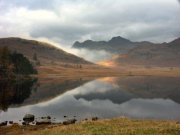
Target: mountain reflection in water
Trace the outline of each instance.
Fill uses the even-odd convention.
[[[33,114],[37,117],[46,116],[50,115],[58,120],[63,121],[64,119],[64,115],[71,117],[76,116],[79,121],[85,118],[89,118],[93,116],[96,116],[100,118],[112,118],[116,117],[125,116],[132,118],[141,119],[150,119],[173,120],[175,121],[180,120],[180,78],[178,77],[108,77],[104,78],[99,78],[91,82],[92,78],[48,78],[40,80],[32,86],[31,94],[25,101],[17,106],[19,106],[17,109],[16,105],[11,105],[7,112],[0,112],[0,117],[4,120],[15,120],[22,119],[23,116],[28,113]]]

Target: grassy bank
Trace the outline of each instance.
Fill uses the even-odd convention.
[[[95,66],[91,66],[83,65],[83,67],[82,69],[72,68],[68,68],[60,66],[39,66],[37,67],[38,73],[38,75],[33,75],[36,76],[82,76],[93,77],[112,76],[180,76],[180,69],[179,67],[175,67],[172,69],[168,67],[156,67],[146,68],[142,66],[136,66],[130,65],[120,66],[117,68],[112,68]]]
[[[180,122],[165,121],[153,120],[134,120],[127,118],[121,117],[121,118],[105,120],[91,121],[84,121],[76,124],[64,126],[65,125],[48,126],[42,125],[38,127],[39,126],[34,126],[24,127],[16,125],[11,126],[6,128],[1,127],[0,129],[0,133],[11,135],[19,134],[28,135],[106,135],[133,134],[151,134],[149,135],[163,134],[170,135],[168,134],[179,135],[180,133]],[[22,133],[22,128],[25,129]]]

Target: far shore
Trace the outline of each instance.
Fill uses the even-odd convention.
[[[104,68],[105,67],[101,68],[97,67],[98,68],[82,66],[85,67],[81,69],[71,68],[66,68],[58,66],[41,66],[37,67],[38,71],[38,73],[37,75],[33,75],[31,76],[38,77],[57,76],[71,77],[75,76],[82,77],[98,77],[123,76],[172,76],[176,77],[180,76],[180,68],[178,67],[171,68],[169,67],[155,67],[147,68],[139,66],[132,66],[128,65],[126,66],[114,67],[108,68],[110,67]]]

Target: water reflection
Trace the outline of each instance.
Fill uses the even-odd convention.
[[[4,110],[2,111],[7,111],[8,107],[13,104],[19,104],[23,103],[25,99],[29,98],[33,84],[38,80],[36,79],[32,80],[30,80],[21,82],[13,81],[1,80],[0,85],[0,109]]]
[[[27,105],[40,103],[42,102],[46,102],[53,99],[58,96],[59,96],[64,93],[70,90],[80,86],[89,81],[93,79],[89,78],[83,78],[85,79],[80,78],[72,77],[74,78],[60,77],[50,77],[48,78],[39,78],[36,84],[33,85],[30,97],[25,100],[24,101],[24,102],[20,104],[13,105],[10,107],[18,107]]]
[[[77,99],[84,99],[88,101],[97,100],[95,99],[102,100],[109,100],[114,103],[119,104],[120,104],[129,100],[133,98],[137,98],[137,96],[133,94],[118,88],[115,88],[105,83],[101,83],[97,81],[93,81],[95,82],[91,84],[87,84],[85,87],[81,88],[78,89],[78,93],[73,96]],[[92,88],[93,86],[93,90]],[[90,88],[92,89],[89,89]]]
[[[37,83],[34,88],[37,88],[35,93],[33,95],[34,89],[32,91],[30,98],[25,100],[24,101],[19,108],[13,107],[14,108],[9,108],[7,112],[2,111],[0,114],[0,118],[3,120],[15,120],[17,121],[22,118],[25,114],[29,113],[33,114],[37,117],[50,115],[60,121],[65,120],[64,115],[71,117],[76,116],[79,121],[85,118],[89,118],[95,116],[102,118],[112,118],[122,116],[126,116],[131,118],[142,119],[150,119],[173,120],[175,121],[180,120],[180,106],[179,102],[180,92],[180,83],[179,85],[180,78],[174,77],[113,77],[109,78],[102,78],[88,82],[93,79],[81,79],[73,78],[75,79],[57,80],[49,81],[49,79],[45,79]],[[37,104],[31,105],[26,105],[32,103],[37,98]],[[45,102],[39,102],[41,101],[47,101]]]
[[[150,99],[159,98],[166,99],[170,99],[180,104],[180,77],[106,77],[108,78],[103,78],[99,79],[100,81],[108,83],[113,86],[113,87],[122,89],[139,97],[139,98]]]

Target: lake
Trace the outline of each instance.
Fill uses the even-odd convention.
[[[141,76],[137,77],[132,76],[122,77],[104,77],[100,78],[76,77],[65,77],[57,76],[55,77],[39,78],[35,80],[22,83],[18,82],[8,82],[0,81],[0,121],[8,121],[12,120],[15,122],[21,123],[21,121],[25,114],[34,114],[36,118],[44,116],[51,116],[57,123],[58,121],[62,122],[68,118],[76,117],[78,121],[80,121],[85,118],[90,118],[96,116],[101,119],[112,118],[116,118],[122,116],[128,117],[134,119],[152,119],[165,120],[180,121],[180,77],[145,77]],[[68,116],[65,119],[64,116]]]

